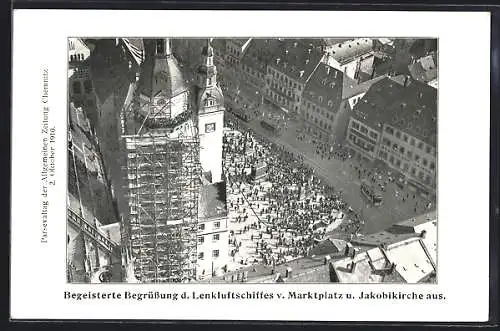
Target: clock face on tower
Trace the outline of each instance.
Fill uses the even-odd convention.
[[[215,131],[216,130],[216,126],[215,123],[209,123],[205,124],[205,133],[210,133]]]

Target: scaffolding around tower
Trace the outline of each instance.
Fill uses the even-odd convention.
[[[199,144],[197,136],[170,138],[168,134],[160,135],[152,134],[124,136],[127,153],[127,163],[129,190],[129,206],[130,214],[126,230],[134,265],[134,275],[140,282],[185,282],[195,278],[196,270],[196,243],[199,185]]]

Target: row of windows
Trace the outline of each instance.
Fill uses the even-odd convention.
[[[247,65],[243,65],[243,70],[248,73],[252,74],[251,75],[259,77],[260,79],[264,79],[264,75],[262,73],[255,70],[246,66]]]
[[[74,94],[80,94],[82,93],[81,82],[79,81],[74,81],[72,84],[73,95]],[[83,83],[83,87],[84,93],[88,94],[92,92],[92,82],[89,80],[85,80]]]
[[[220,234],[215,234],[213,235],[212,236],[212,241],[215,242],[219,240],[220,238]],[[205,240],[206,239],[202,236],[201,236],[199,237],[198,238],[198,244],[203,244]]]
[[[421,141],[417,141],[414,137],[410,137],[406,134],[389,126],[385,126],[385,132],[396,137],[396,138],[405,141],[403,142],[408,143],[412,146],[416,146],[419,149],[426,152],[428,154],[433,154],[433,152],[435,152],[432,147],[426,144]]]
[[[213,223],[213,229],[219,229],[221,224],[220,225],[220,221],[217,221]],[[205,223],[203,223],[198,225],[198,229],[201,231],[205,230],[206,226],[205,228]]]
[[[284,88],[273,82],[271,86],[272,86],[272,88],[281,92],[287,96],[291,99],[297,102],[301,101],[300,100],[300,97],[292,93],[293,92],[289,90]]]
[[[364,134],[369,136],[372,139],[377,140],[378,138],[378,133],[372,130],[369,130],[369,128],[355,121],[351,121],[351,127],[360,132]]]
[[[418,154],[413,152],[412,150],[408,150],[403,146],[399,146],[399,145],[395,143],[390,143],[392,142],[388,139],[384,137],[382,141],[383,146],[390,148],[394,151],[399,153],[400,155],[405,156],[410,160],[414,160],[415,162],[420,163],[421,162],[424,167],[428,167],[431,170],[435,170],[435,163],[431,161],[424,157],[422,157]]]
[[[315,104],[311,103],[310,101],[306,101],[307,110],[308,109],[313,109],[313,111],[317,109],[316,108]],[[332,100],[328,100],[328,106],[333,108],[334,104]],[[318,99],[320,103],[323,102],[323,98],[321,95]],[[335,111],[337,110],[332,110]]]
[[[219,256],[219,250],[213,250],[212,253],[212,257],[214,258],[218,258]],[[200,252],[199,254],[198,252],[198,259],[203,260],[204,258],[204,252]]]
[[[315,113],[319,115],[319,114],[325,117],[329,120],[332,121],[334,120],[334,115],[327,111],[324,111],[322,108],[320,111],[320,108],[316,108],[315,111]],[[312,119],[314,114],[313,112],[305,111],[306,117],[306,118],[310,118],[307,116],[310,115]]]
[[[374,150],[374,145],[368,143],[362,139],[359,138],[352,134],[350,134],[349,137],[350,140],[357,146],[368,152],[373,152]]]
[[[288,100],[288,99],[283,97],[280,95],[273,92],[268,89],[267,90],[267,94],[272,97],[272,99],[286,106],[293,106],[293,102]],[[295,106],[295,111],[298,111],[298,106]]]
[[[409,164],[405,162],[402,162],[400,159],[396,158],[392,155],[389,156],[387,152],[383,151],[379,151],[379,157],[384,160],[388,162],[391,165],[398,168],[403,170],[403,172],[407,173],[410,168]],[[409,172],[415,178],[417,178],[427,184],[431,184],[432,180],[432,176],[430,175],[426,175],[423,171],[419,170],[418,170],[414,167],[413,166]]]
[[[318,122],[318,118],[315,117],[311,115],[310,117],[309,113],[306,113],[306,119],[309,120],[317,125],[318,125],[323,129],[327,130],[331,130],[332,129],[332,125],[327,123],[326,121],[320,120]]]
[[[300,84],[296,84],[298,83],[293,80],[288,78],[289,77],[285,75],[268,67],[268,71],[267,69],[268,74],[272,75],[275,79],[277,79],[282,82],[283,82],[291,88],[298,88],[299,91],[303,90],[302,89],[302,85]]]
[[[79,54],[70,55],[70,60],[71,62],[76,61],[83,61],[84,59],[84,54],[79,53]]]

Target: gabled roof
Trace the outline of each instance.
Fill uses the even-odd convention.
[[[414,63],[408,66],[409,71],[413,79],[428,83],[429,82],[437,78],[437,66],[435,63],[434,57],[432,55],[428,55],[418,60]]]
[[[320,63],[307,83],[303,94],[303,98],[315,104],[325,108],[329,108],[337,110],[342,100],[342,89],[343,73],[340,71],[324,63]]]
[[[359,94],[367,92],[372,85],[377,82],[381,80],[387,76],[379,76],[367,81],[358,84],[357,82],[346,75],[344,75],[343,86],[343,93],[342,98],[347,99]]]
[[[323,54],[316,49],[310,46],[305,46],[295,39],[279,39],[278,42],[277,52],[274,56],[273,60],[269,65],[290,77],[305,83],[308,80],[323,57]]]

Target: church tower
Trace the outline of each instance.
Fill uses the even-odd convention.
[[[200,161],[205,176],[210,182],[215,183],[222,181],[222,150],[223,140],[224,110],[224,98],[221,90],[217,83],[217,71],[213,61],[214,51],[208,38],[206,44],[202,50],[202,62],[199,66],[197,72],[197,96],[196,103],[198,118],[198,128],[200,143]]]

